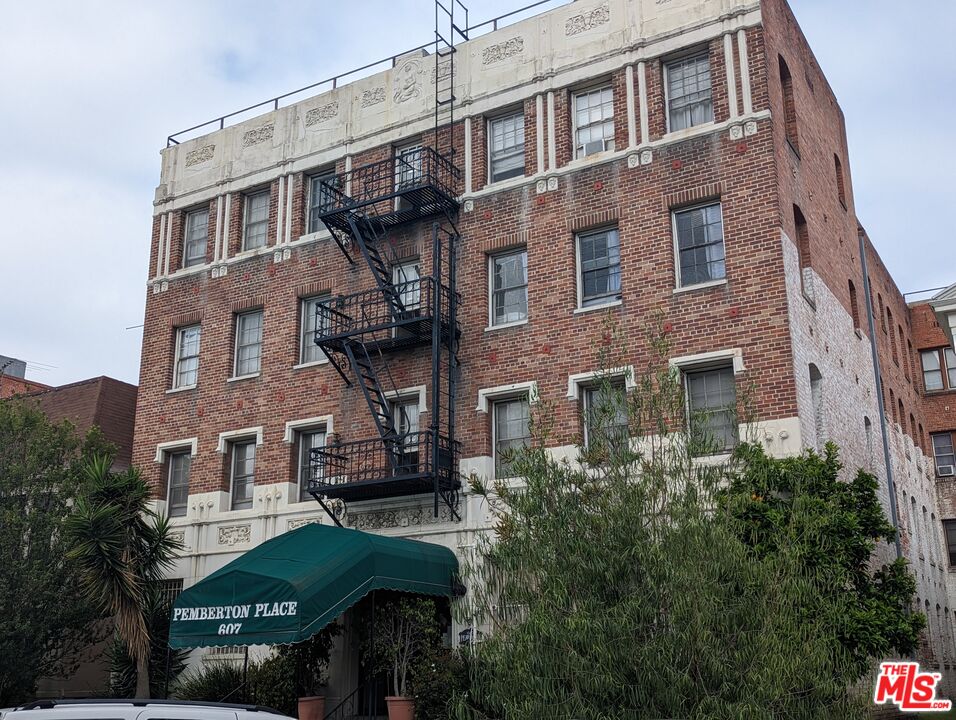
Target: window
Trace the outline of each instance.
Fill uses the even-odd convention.
[[[490,120],[488,124],[490,169],[490,182],[496,182],[524,175],[524,117],[522,112],[517,112],[506,116]]]
[[[872,469],[874,464],[874,445],[873,428],[872,423],[868,417],[864,417],[865,445],[867,464],[868,468]]]
[[[297,433],[298,439],[298,470],[297,474],[299,486],[299,502],[309,500],[313,497],[308,493],[310,482],[313,477],[311,454],[312,449],[324,447],[326,443],[326,430],[311,430],[303,430]]]
[[[825,425],[823,395],[823,382],[822,375],[819,369],[815,364],[811,363],[808,368],[811,392],[811,398],[814,415],[814,422],[816,437],[816,446],[818,450],[822,450],[825,440]]]
[[[810,270],[811,266],[811,258],[809,234],[807,222],[801,210],[797,205],[793,205],[793,211],[798,253],[798,257],[801,274],[802,289],[805,295],[812,300],[813,294]]]
[[[334,188],[338,188],[337,181],[338,177],[332,170],[310,176],[309,185],[308,233],[313,233],[322,230],[324,226],[320,216],[334,206],[335,200],[335,192]]]
[[[490,258],[491,290],[491,298],[490,325],[495,326],[524,321],[528,316],[528,298],[527,249],[522,249],[493,256]]]
[[[909,382],[914,373],[913,362],[914,357],[913,350],[913,346],[911,340],[907,337],[906,344],[907,348],[905,357],[906,361],[906,378]]]
[[[879,312],[881,324],[881,328],[885,334],[887,332],[886,319],[884,311],[884,305],[882,297],[880,293],[877,293],[878,302],[879,306]]]
[[[838,195],[838,199],[843,208],[847,209],[845,189],[845,183],[842,166],[840,159],[835,153],[834,156],[834,164]]]
[[[941,477],[951,477],[956,475],[956,454],[954,454],[953,432],[944,432],[942,433],[934,433],[931,435],[936,466],[936,474]]]
[[[799,145],[797,119],[792,76],[787,65],[782,56],[778,56],[779,75],[782,90],[786,139],[794,151],[799,156]]]
[[[209,214],[208,207],[187,213],[184,239],[183,260],[183,267],[189,267],[205,263],[208,232],[208,218]]]
[[[199,324],[176,329],[176,352],[173,377],[173,387],[178,389],[197,385],[200,345],[201,327]]]
[[[722,279],[726,277],[724,244],[720,202],[709,205],[675,212],[673,217],[678,259],[678,287],[685,287]]]
[[[621,298],[620,258],[619,235],[616,228],[602,231],[578,235],[577,239],[580,307],[601,305]]]
[[[262,329],[263,314],[260,310],[237,315],[236,326],[236,343],[234,376],[239,377],[256,374],[260,371],[261,361]]]
[[[319,315],[319,307],[324,306],[330,299],[328,295],[300,299],[301,310],[300,327],[300,343],[299,364],[305,364],[326,361],[326,355],[315,342],[315,330],[320,329],[327,332],[330,328],[329,316],[325,314]]]
[[[396,469],[397,474],[409,474],[419,472],[419,446],[421,442],[420,431],[420,411],[419,400],[417,396],[413,398],[399,398],[390,403],[393,421],[398,435],[401,439],[401,454]]]
[[[168,477],[167,512],[170,517],[182,517],[186,515],[187,509],[189,482],[189,474],[191,462],[191,456],[190,451],[169,453],[168,458]]]
[[[242,250],[247,251],[263,247],[267,244],[268,217],[270,196],[269,189],[244,196],[244,214]]]
[[[158,595],[161,603],[164,607],[171,608],[183,589],[183,578],[174,578],[172,579],[165,579],[157,581],[157,585]]]
[[[943,523],[948,552],[949,564],[951,566],[956,566],[956,520],[944,520]]]
[[[613,94],[610,85],[595,89],[578,93],[573,96],[574,120],[574,158],[580,158],[607,150],[612,152],[615,148],[614,139]]]
[[[419,184],[423,175],[423,149],[420,143],[394,148],[395,166],[395,185],[397,191]]]
[[[891,346],[892,358],[895,365],[899,366],[899,356],[897,347],[896,336],[893,330],[893,321],[892,312],[888,306],[886,309],[886,317],[889,330],[888,330]]]
[[[496,477],[512,477],[514,473],[512,467],[510,454],[530,445],[530,406],[527,396],[493,402],[493,446]]]
[[[583,388],[584,418],[584,446],[589,449],[620,449],[629,439],[627,397],[623,378],[615,378],[613,382]]]
[[[947,389],[956,390],[956,352],[950,347],[931,350],[925,350],[920,352],[925,391],[931,391]]]
[[[235,510],[253,508],[253,494],[256,448],[256,442],[252,440],[243,442],[232,443],[231,482],[231,509]]]
[[[402,262],[393,266],[392,271],[392,281],[399,293],[402,304],[406,311],[414,311],[421,308],[421,262],[417,259]]]
[[[728,366],[719,368],[691,371],[685,371],[685,389],[692,443],[696,455],[712,454],[733,449],[737,439],[736,400],[733,368]]]
[[[909,375],[908,368],[906,364],[905,347],[905,338],[903,330],[901,325],[898,325],[899,347],[901,354],[903,354],[903,362],[904,374],[908,379]]]
[[[706,52],[669,63],[665,67],[668,113],[668,131],[673,132],[714,121],[711,87],[711,76],[709,58]]]
[[[850,280],[848,280],[848,285],[851,309],[852,320],[854,329],[859,330],[861,326],[860,321],[857,295],[854,283]]]

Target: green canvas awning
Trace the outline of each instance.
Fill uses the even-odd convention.
[[[208,646],[293,643],[308,639],[373,590],[382,589],[452,597],[459,564],[453,552],[443,546],[418,541],[380,536],[350,529],[310,523],[265,542],[181,593],[173,606],[168,644],[175,649]]]

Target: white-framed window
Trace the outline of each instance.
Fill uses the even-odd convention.
[[[412,311],[420,309],[421,303],[421,264],[419,259],[410,259],[394,265],[392,269],[393,283],[398,290],[402,304],[406,311]]]
[[[186,213],[182,264],[184,268],[205,264],[208,233],[209,208],[207,207]]]
[[[940,433],[932,433],[931,436],[936,467],[936,474],[940,477],[952,477],[956,476],[956,450],[954,450],[954,436],[956,433],[950,432],[942,432]]]
[[[236,441],[231,444],[231,481],[230,485],[231,509],[236,510],[253,508],[253,490],[255,482],[255,463],[257,443],[255,439]]]
[[[604,151],[611,151],[615,150],[614,131],[613,92],[610,85],[579,92],[573,95],[573,110],[574,158],[580,158]]]
[[[244,196],[244,213],[242,251],[248,251],[263,247],[267,244],[268,219],[270,196],[270,190],[263,190],[258,192],[248,194]]]
[[[309,176],[308,229],[309,233],[319,232],[325,227],[321,219],[320,215],[335,206],[335,196],[332,188],[337,188],[338,177],[332,168]]]
[[[617,376],[599,384],[589,385],[582,388],[584,443],[586,448],[600,447],[617,448],[629,441],[629,420],[625,382],[625,378]]]
[[[724,239],[723,235],[721,202],[713,202],[705,205],[674,211],[672,216],[675,247],[678,287],[686,287],[721,280],[726,277]]]
[[[950,347],[920,351],[925,391],[932,391],[948,389],[956,390],[956,352]]]
[[[263,310],[256,310],[236,315],[236,332],[234,377],[241,377],[258,373],[261,367],[262,334],[263,324]]]
[[[319,468],[313,466],[311,458],[311,450],[326,446],[326,428],[309,428],[296,431],[298,464],[297,475],[299,490],[299,502],[310,500],[312,496],[308,492],[310,483]]]
[[[614,228],[580,234],[576,235],[576,251],[577,255],[579,307],[588,307],[606,304],[621,299],[620,246],[618,229]]]
[[[496,326],[525,321],[528,317],[528,285],[527,248],[521,248],[489,256],[490,326]]]
[[[668,132],[674,132],[714,121],[711,82],[711,71],[708,53],[705,51],[699,54],[665,63],[665,84],[667,99]]]
[[[524,175],[525,168],[524,153],[524,117],[522,111],[517,111],[510,114],[488,120],[489,156],[489,181],[493,183]]]
[[[167,500],[167,512],[170,517],[181,517],[186,515],[187,509],[191,456],[191,452],[187,449],[179,451],[168,453],[168,477]]]
[[[327,361],[326,355],[315,342],[316,329],[329,330],[328,316],[319,316],[318,308],[329,302],[330,296],[326,294],[300,299],[300,341],[299,364],[306,364]]]
[[[699,455],[727,453],[736,445],[738,433],[734,369],[731,364],[719,366],[684,370],[685,396],[692,447]]]
[[[181,388],[196,386],[198,379],[198,372],[201,334],[201,326],[197,324],[176,329],[176,340],[175,359],[173,377],[173,388]]]
[[[401,189],[419,184],[423,176],[423,145],[419,142],[394,147],[395,181],[396,191]]]
[[[410,397],[402,396],[389,401],[393,420],[397,433],[401,439],[401,454],[397,469],[398,474],[411,474],[419,471],[420,425],[420,415],[421,409],[419,396]]]
[[[530,405],[528,396],[523,395],[495,400],[492,405],[492,422],[493,452],[496,478],[514,477],[511,454],[529,446],[531,437],[530,428]]]

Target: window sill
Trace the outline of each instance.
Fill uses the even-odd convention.
[[[519,321],[510,322],[497,325],[492,325],[485,328],[484,332],[489,332],[511,328],[523,326],[528,324],[529,321],[526,317],[526,319]]]
[[[675,295],[699,290],[703,290],[721,286],[725,286],[729,283],[726,278],[687,286],[682,286],[674,288],[673,293]]]
[[[321,240],[331,239],[332,237],[331,233],[326,229],[300,235],[296,240],[292,241],[289,245],[305,244]]]
[[[598,305],[579,307],[573,310],[573,314],[577,315],[592,312],[599,311],[621,306],[622,306],[623,302],[621,298],[616,300]]]
[[[226,382],[229,383],[236,382],[244,380],[258,378],[260,375],[259,371],[255,373],[239,376],[234,376],[227,379]]]
[[[173,394],[195,390],[199,385],[194,384],[191,385],[173,388],[167,390],[164,392],[168,395]]]
[[[679,130],[671,131],[669,128],[663,139],[664,141],[671,142],[680,140],[697,135],[704,129],[711,128],[718,124],[713,120],[708,122],[695,125]],[[740,118],[734,119],[739,122]]]
[[[296,364],[292,366],[293,370],[303,369],[325,365],[329,363],[329,359],[324,359],[308,362]]]

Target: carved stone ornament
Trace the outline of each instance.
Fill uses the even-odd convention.
[[[339,105],[337,101],[334,101],[325,105],[311,109],[306,113],[305,124],[307,128],[330,119],[336,117],[338,113]]]
[[[565,25],[565,30],[566,36],[573,36],[600,26],[606,24],[610,21],[610,10],[608,4],[604,4],[587,12],[572,16],[567,19]]]
[[[203,163],[212,159],[215,151],[215,144],[209,144],[188,152],[186,155],[185,164],[186,167],[191,167]]]
[[[653,152],[650,150],[644,150],[641,154],[640,159],[641,165],[646,165],[650,164],[653,160]]]
[[[412,59],[405,62],[400,66],[395,69],[393,76],[393,101],[400,104],[412,99],[420,96],[422,92],[420,84],[421,61]]]
[[[363,108],[372,106],[384,102],[386,96],[384,87],[378,87],[363,91],[360,103]]]
[[[219,528],[218,537],[218,545],[234,546],[240,544],[249,543],[251,539],[251,525],[236,525],[234,526],[223,526]]]
[[[442,504],[439,508],[439,515],[436,519],[433,513],[433,505],[429,503],[425,505],[416,505],[404,506],[361,512],[350,510],[347,520],[347,525],[352,528],[363,530],[372,530],[397,527],[414,527],[430,525],[452,521],[452,515],[447,505]]]
[[[308,517],[302,518],[292,519],[288,521],[288,530],[294,530],[309,524],[321,524],[320,518],[316,517]]]
[[[634,168],[638,167],[640,163],[640,159],[639,155],[635,154],[629,154],[627,158],[627,164],[629,168]]]
[[[557,177],[549,177],[547,180],[547,191],[553,191],[558,189],[559,182]]]
[[[738,140],[742,139],[743,135],[743,127],[739,125],[732,125],[729,130],[730,140]]]
[[[489,46],[482,51],[482,65],[490,65],[499,62],[523,52],[524,46],[524,41],[523,37],[518,36],[496,44]]]
[[[751,136],[756,134],[758,130],[757,122],[752,120],[745,123],[744,128],[744,132],[745,136]]]
[[[243,147],[249,147],[272,139],[274,134],[274,124],[270,123],[250,130],[244,133],[242,141]]]
[[[175,531],[172,531],[168,534],[171,541],[178,543],[182,546],[185,540],[185,530],[179,530]]]
[[[536,184],[536,192],[539,194],[545,193],[547,190],[547,181],[543,179],[539,179]]]
[[[474,201],[469,199],[464,202],[464,211],[467,212],[472,212],[474,209]]]
[[[452,74],[452,65],[450,61],[444,61],[438,66],[437,70],[433,67],[430,74],[431,84],[436,84],[436,81],[444,81],[449,79]]]

